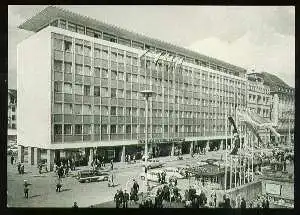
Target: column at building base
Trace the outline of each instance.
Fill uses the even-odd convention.
[[[39,161],[40,163],[41,157],[41,149],[39,148],[34,148],[34,165],[38,165]]]
[[[171,151],[171,156],[174,156],[175,152],[175,145],[173,141]]]
[[[24,163],[24,146],[18,145],[18,162],[23,163]]]
[[[54,150],[48,149],[47,150],[47,167],[48,171],[52,171],[54,166]]]
[[[126,150],[125,146],[122,146],[122,151],[121,158],[121,162],[125,162],[126,152]]]
[[[92,148],[90,148],[89,153],[89,159],[88,164],[90,167],[92,163],[94,158],[94,149]]]
[[[190,144],[190,155],[193,156],[193,152],[194,144],[192,141]]]
[[[34,165],[34,148],[32,147],[28,147],[28,164],[30,165]]]

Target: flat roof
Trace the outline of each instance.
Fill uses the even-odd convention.
[[[22,24],[18,28],[30,31],[36,32],[46,25],[53,21],[57,19],[64,19],[71,22],[89,27],[93,29],[103,31],[107,33],[133,40],[157,47],[158,48],[162,48],[172,52],[176,52],[187,56],[193,58],[201,60],[210,62],[223,67],[239,72],[246,73],[246,69],[228,63],[214,58],[203,55],[197,52],[162,41],[158,39],[151,38],[144,35],[129,31],[130,30],[123,29],[114,25],[108,24],[92,18],[82,15],[57,7],[53,6],[49,6],[34,16],[27,20]]]

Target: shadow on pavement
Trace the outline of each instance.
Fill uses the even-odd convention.
[[[41,196],[42,195],[39,194],[31,196],[28,198],[33,198]]]
[[[73,189],[67,188],[65,189],[61,189],[61,192],[69,191]]]

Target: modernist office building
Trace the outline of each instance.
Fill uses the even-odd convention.
[[[8,141],[12,141],[14,142],[16,141],[16,137],[17,131],[16,133],[17,125],[17,118],[16,113],[17,113],[16,109],[17,105],[17,91],[14,89],[8,89],[8,128],[8,134],[7,132],[8,137]]]
[[[231,127],[226,122],[226,117],[234,114],[234,108],[244,108],[246,104],[246,70],[174,45],[134,33],[100,22],[96,20],[51,6],[47,8],[22,24],[19,28],[35,32],[35,34],[18,44],[18,129],[19,158],[23,159],[24,146],[28,151],[29,162],[36,163],[39,159],[41,149],[47,150],[47,158],[52,164],[54,157],[68,156],[73,152],[81,150],[91,159],[95,152],[105,155],[108,159],[123,160],[125,154],[143,151],[145,136],[145,100],[140,92],[151,88],[154,94],[150,101],[148,131],[153,153],[162,156],[176,153],[176,148],[185,154],[197,149],[197,145],[219,143],[231,136],[224,133]],[[162,56],[156,66],[154,61],[155,53],[167,53],[184,59],[182,66],[171,69]],[[139,57],[144,50],[151,50],[141,58]]]
[[[272,97],[270,94],[270,87],[264,83],[264,80],[261,73],[249,73],[248,75],[247,73],[248,83],[248,91],[247,108],[251,111],[253,115],[252,116],[259,119],[259,121],[267,123],[268,122],[272,122],[270,121],[271,117],[271,113]],[[264,143],[266,143],[270,141],[270,133],[269,129],[260,129],[259,128],[258,133]]]

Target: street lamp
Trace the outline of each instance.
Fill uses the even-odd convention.
[[[148,107],[149,109],[148,105],[148,101],[149,97],[152,97],[154,93],[152,90],[143,90],[145,91],[141,91],[142,96],[145,98],[146,102],[146,129],[145,146],[145,153],[144,151],[145,157],[145,168],[147,168],[148,152]],[[148,181],[147,174],[145,171],[146,175],[145,173],[145,178],[147,189],[148,191]]]

